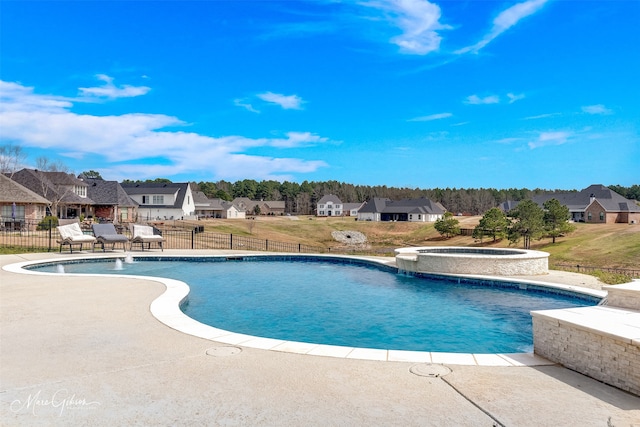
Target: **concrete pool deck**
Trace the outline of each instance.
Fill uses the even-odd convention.
[[[133,424],[156,425],[433,425],[471,426],[500,424],[518,426],[562,425],[605,426],[609,420],[615,426],[640,425],[640,398],[556,365],[526,366],[464,366],[443,362],[452,372],[438,377],[414,375],[416,362],[361,360],[269,351],[194,337],[169,328],[151,315],[150,304],[166,290],[158,281],[127,278],[23,275],[0,270],[0,425],[128,425]],[[0,266],[25,261],[94,256],[90,253],[49,254],[0,255]],[[542,280],[597,289],[601,284],[589,276],[552,272]],[[238,254],[230,251],[164,251],[165,255]]]

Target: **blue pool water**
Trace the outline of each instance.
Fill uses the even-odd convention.
[[[595,305],[597,300],[590,297],[553,294],[544,288],[528,286],[529,290],[521,290],[518,285],[487,281],[480,283],[458,283],[458,280],[417,277],[398,274],[393,269],[366,264],[322,261],[311,257],[270,258],[246,257],[242,261],[217,258],[217,262],[203,262],[206,257],[190,261],[138,260],[132,264],[122,264],[122,270],[115,270],[114,261],[64,264],[66,273],[130,274],[174,278],[185,282],[192,288],[187,302],[182,308],[187,315],[203,323],[223,329],[244,334],[295,341],[358,347],[423,351],[478,353],[501,353],[528,352],[532,350],[532,325],[530,311],[535,310]],[[56,272],[56,265],[47,265],[38,270]]]

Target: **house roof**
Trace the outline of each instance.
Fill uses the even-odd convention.
[[[499,207],[502,211],[507,212],[508,212],[516,207],[518,203],[518,201],[508,200],[499,205]]]
[[[387,198],[375,198],[367,202],[359,211],[359,213],[405,213],[428,214],[443,214],[447,211],[442,205],[427,198],[409,199],[405,199],[394,201]]]
[[[232,203],[237,206],[243,209],[247,210],[251,210],[257,203],[246,197],[237,197],[233,199]]]
[[[73,175],[62,172],[48,172],[25,168],[13,174],[13,180],[27,188],[51,201],[57,200],[63,204],[75,204],[90,205],[94,204],[92,199],[78,196],[74,191],[67,191],[68,188],[74,186],[82,186],[87,187],[87,184]]]
[[[362,202],[360,203],[345,203],[343,204],[343,208],[345,211],[349,211],[354,209],[358,209],[364,205],[364,203]]]
[[[268,207],[270,209],[285,209],[285,201],[264,201],[260,203],[262,203]]]
[[[375,197],[368,201],[360,208],[359,213],[377,213],[382,212],[386,205],[386,203],[392,201],[387,198],[381,198]]]
[[[12,203],[14,202],[18,204],[49,204],[48,200],[29,189],[23,186],[4,175],[0,173],[0,203]]]
[[[175,208],[182,209],[187,191],[190,187],[190,183],[121,183],[122,187],[128,195],[160,195],[175,194],[175,201],[173,204],[153,205],[151,204],[139,205],[140,208],[156,208],[161,207],[168,208]]]
[[[206,209],[206,208],[211,206],[211,199],[210,199],[201,191],[192,191],[193,198],[196,208],[202,209]]]
[[[227,211],[233,207],[239,211],[243,211],[240,209],[231,202],[229,202],[220,198],[208,198],[203,192],[199,191],[192,191],[194,202],[197,209],[203,211]]]
[[[427,198],[421,198],[417,199],[406,199],[395,201],[388,201],[382,212],[385,213],[402,213],[443,214],[447,211],[442,205]]]
[[[238,210],[243,211],[252,211],[256,205],[266,205],[270,209],[285,209],[285,201],[255,201],[250,199],[246,197],[237,197],[231,202]]]
[[[337,204],[342,204],[342,201],[336,196],[332,194],[327,194],[329,195],[324,195],[318,202],[318,204],[322,204],[332,202],[330,203]]]
[[[570,211],[584,211],[592,202],[594,197],[607,212],[640,212],[640,206],[605,186],[598,184],[594,184],[578,192],[556,193],[546,194],[534,196],[532,200],[541,206],[547,201],[554,198],[562,204],[567,206]]]
[[[131,198],[117,181],[107,181],[100,179],[90,179],[84,179],[88,186],[87,191],[87,196],[91,198],[96,205],[115,205],[125,207],[135,207],[139,205]]]

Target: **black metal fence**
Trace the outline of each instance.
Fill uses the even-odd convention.
[[[554,264],[549,267],[555,269],[569,271],[588,274],[598,271],[624,275],[629,276],[633,278],[640,278],[640,269],[634,269],[612,268],[590,266],[586,266],[577,264]]]
[[[311,246],[298,243],[290,243],[274,241],[230,234],[217,233],[204,231],[204,227],[200,226],[190,229],[160,229],[161,233],[164,238],[163,248],[168,249],[231,249],[282,252],[315,253],[325,252],[324,248]],[[26,250],[43,251],[59,251],[59,235],[54,221],[40,222],[19,221],[21,222],[0,228],[0,247],[14,247]],[[90,224],[80,224],[85,234],[92,234]],[[119,227],[121,234],[131,238],[130,231],[124,227]]]

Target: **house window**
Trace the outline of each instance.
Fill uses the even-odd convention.
[[[164,196],[162,195],[153,195],[152,198],[152,204],[156,205],[160,205],[164,204]]]
[[[142,204],[148,204],[149,202],[149,196],[143,195],[142,198]]]
[[[599,217],[600,217],[600,221],[604,221],[605,217],[604,212],[600,212]]]
[[[25,216],[25,206],[16,205],[14,209],[12,205],[3,205],[2,208],[1,215],[4,220],[10,220],[13,218],[17,220],[24,220]],[[12,214],[13,211],[13,216]]]
[[[86,197],[87,193],[87,187],[83,186],[74,186],[74,191],[78,196],[82,197]]]
[[[587,219],[589,221],[593,220],[592,219],[592,213],[590,212],[588,212]]]
[[[409,219],[410,221],[414,219],[413,218],[412,214],[409,214]]]
[[[319,215],[325,215],[325,212],[323,211],[319,211]]]
[[[421,218],[421,214],[418,214],[418,220],[419,220],[423,219]]]

